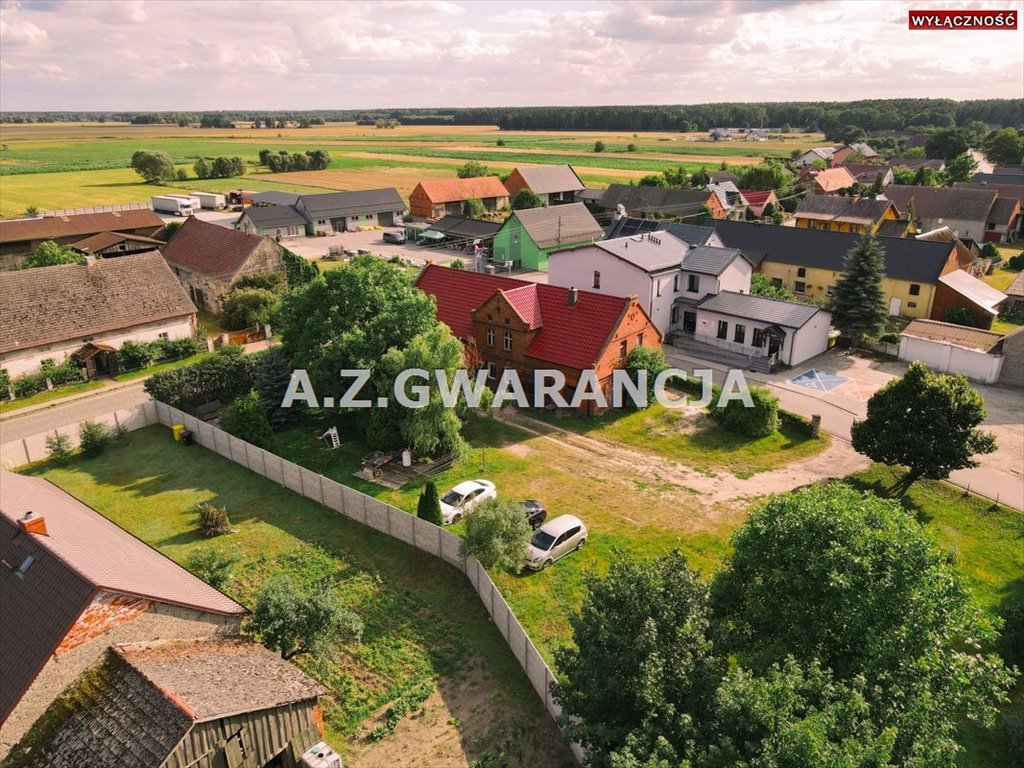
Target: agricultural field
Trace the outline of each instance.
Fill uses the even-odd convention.
[[[496,126],[403,126],[386,130],[344,122],[302,129],[257,129],[243,125],[233,129],[183,128],[171,125],[132,125],[120,123],[54,123],[0,125],[0,217],[20,217],[30,206],[42,211],[145,201],[155,193],[176,193],[196,189],[222,192],[237,188],[307,192],[394,186],[406,198],[420,179],[454,177],[456,169],[468,159],[477,159],[503,174],[522,164],[573,164],[586,184],[600,188],[616,181],[626,182],[679,165],[690,171],[727,164],[740,166],[762,162],[765,157],[787,157],[795,149],[805,149],[825,141],[821,134],[791,134],[768,142],[710,142],[705,134],[513,131],[500,131]],[[165,185],[145,184],[129,167],[132,153],[141,149],[165,152],[191,176],[193,163],[201,157],[240,156],[249,163],[249,173],[240,178],[176,182]],[[256,164],[260,149],[296,151],[323,149],[332,155],[329,171],[268,174]],[[603,152],[594,151],[598,140],[605,145]]]

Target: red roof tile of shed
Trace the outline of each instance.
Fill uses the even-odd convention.
[[[475,198],[479,199],[497,197],[508,197],[508,191],[497,176],[493,176],[459,179],[443,179],[422,181],[418,185],[433,203],[455,202]]]
[[[229,280],[240,270],[254,250],[265,238],[207,222],[190,216],[163,249],[163,255],[169,263],[215,279]]]

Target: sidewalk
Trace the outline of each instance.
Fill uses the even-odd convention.
[[[795,385],[788,379],[801,371],[788,371],[784,376],[762,374],[744,371],[744,378],[769,387],[778,398],[782,408],[808,418],[814,415],[820,415],[823,430],[848,443],[851,438],[852,421],[866,417],[866,403]],[[1024,511],[1024,483],[1021,478],[993,467],[982,465],[972,469],[958,470],[950,475],[948,482],[961,488],[1018,510]],[[684,355],[680,350],[666,346],[664,350],[668,362],[673,366],[689,372],[698,369],[712,369],[716,384],[721,384],[727,369],[717,364]],[[874,370],[873,375],[880,385],[896,375]],[[815,361],[810,361],[807,367],[812,368]]]

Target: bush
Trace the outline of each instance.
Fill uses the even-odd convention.
[[[638,149],[636,144],[632,143],[631,143],[626,146],[627,152],[636,152]]]
[[[153,344],[128,341],[123,342],[118,352],[119,367],[125,371],[145,368],[151,366],[155,358]]]
[[[957,307],[947,310],[944,319],[946,322],[968,327],[974,327],[976,323],[974,312],[970,307]]]
[[[1024,270],[1024,252],[1021,253],[1009,258],[1006,265],[1007,270],[1020,271]]]
[[[189,571],[216,589],[224,589],[231,580],[233,567],[239,560],[238,556],[233,557],[222,553],[211,547],[207,547],[193,554],[186,560],[185,564]],[[227,517],[225,513],[225,522]]]
[[[79,443],[83,455],[90,458],[98,456],[103,453],[107,446],[111,442],[112,436],[107,427],[99,423],[87,420],[81,423],[79,427]]]
[[[280,294],[274,291],[262,288],[235,288],[227,294],[223,301],[222,318],[225,326],[230,330],[239,330],[251,327],[255,325],[268,322],[280,299]]]
[[[6,370],[0,370],[0,397],[7,397],[9,387],[10,389],[11,381],[10,376]]]
[[[781,425],[778,406],[778,399],[763,387],[750,387],[750,393],[754,407],[748,408],[739,400],[730,400],[723,409],[712,405],[711,410],[712,415],[726,430],[754,438],[765,437],[777,431]]]
[[[15,393],[15,398],[26,398],[36,394],[46,389],[44,377],[37,374],[26,374],[14,380],[12,385]]]
[[[198,515],[200,528],[205,536],[215,536],[231,532],[229,517],[224,507],[215,505],[208,502],[200,502],[193,506],[191,511]]]
[[[232,290],[248,288],[263,289],[273,291],[276,293],[283,293],[286,289],[285,274],[280,272],[274,272],[264,271],[249,274],[242,277],[232,286]]]
[[[162,339],[151,343],[156,351],[156,360],[180,359],[197,354],[205,348],[204,342],[196,337],[186,337],[178,339]]]
[[[56,466],[66,466],[69,462],[73,454],[70,438],[66,435],[58,433],[46,437],[45,442],[49,461]]]
[[[45,379],[49,378],[53,386],[57,387],[83,381],[82,367],[77,361],[70,357],[59,365],[55,364],[52,359],[47,358],[41,361],[41,367],[40,376],[43,381],[42,384],[45,388]]]
[[[245,355],[241,346],[229,345],[221,349],[215,354],[190,365],[155,374],[146,381],[144,388],[152,397],[173,407],[185,410],[217,400],[227,402],[253,388],[253,361]]]
[[[443,526],[443,518],[440,507],[437,489],[435,483],[429,479],[421,492],[418,502],[417,509],[417,516],[422,519],[439,526]]]
[[[503,502],[495,499],[482,502],[466,519],[466,531],[461,547],[462,555],[474,555],[485,568],[499,567],[517,573],[522,572],[526,549],[532,533],[529,523],[520,505],[515,502]]]
[[[257,392],[253,389],[247,393],[236,398],[220,420],[221,428],[233,435],[260,448],[268,449],[272,446],[274,434]]]
[[[595,142],[593,150],[596,154],[604,151],[606,147],[605,143],[599,140]]]

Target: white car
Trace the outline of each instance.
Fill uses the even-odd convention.
[[[484,500],[498,498],[494,482],[482,479],[463,481],[441,496],[440,503],[444,524],[453,524],[459,521],[475,506]]]
[[[534,532],[528,545],[525,561],[526,567],[532,570],[540,570],[548,567],[568,553],[581,549],[585,546],[588,533],[587,527],[577,518],[571,515],[560,515],[544,524]]]

